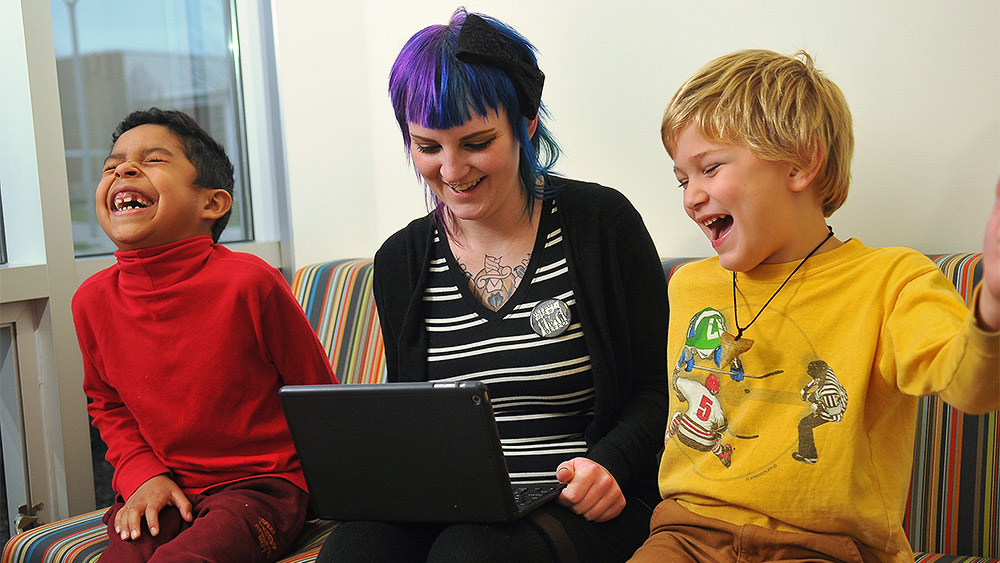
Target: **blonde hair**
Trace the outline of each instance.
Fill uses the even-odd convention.
[[[814,182],[822,198],[824,215],[828,217],[842,205],[847,198],[854,141],[850,111],[840,88],[816,69],[809,54],[801,50],[792,57],[765,50],[743,50],[714,59],[683,84],[668,104],[661,125],[661,137],[667,151],[673,158],[677,135],[692,122],[704,137],[715,142],[744,145],[757,157],[767,161],[788,162],[801,169],[808,169],[817,154],[823,160]]]

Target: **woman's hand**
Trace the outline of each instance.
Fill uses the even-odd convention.
[[[601,465],[587,458],[577,457],[560,464],[556,472],[557,479],[566,486],[560,494],[558,501],[561,505],[569,508],[589,521],[604,522],[617,517],[625,507],[626,501],[618,484],[612,475]]]
[[[165,506],[171,505],[176,507],[185,521],[191,522],[193,518],[191,510],[192,506],[190,501],[174,481],[165,475],[159,475],[149,479],[137,488],[129,498],[124,507],[119,510],[115,517],[115,531],[121,535],[122,540],[134,540],[140,537],[141,519],[145,516],[151,536],[156,536],[159,532],[158,515]]]

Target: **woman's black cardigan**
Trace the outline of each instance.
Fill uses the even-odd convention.
[[[663,442],[668,404],[666,350],[668,309],[665,277],[657,252],[639,213],[620,192],[600,185],[547,176],[549,183],[558,190],[554,196],[559,212],[568,265],[593,372],[596,397],[594,419],[586,429],[587,457],[604,466],[614,477],[624,492],[632,491],[652,505],[660,499],[656,489],[656,469]],[[434,229],[431,215],[415,220],[388,239],[374,256],[374,292],[387,359],[387,381],[427,381],[425,316],[422,310]]]

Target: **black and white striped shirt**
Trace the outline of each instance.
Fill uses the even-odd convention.
[[[511,478],[516,483],[554,481],[554,470],[561,461],[586,454],[587,449],[583,434],[594,413],[594,385],[589,356],[580,325],[556,208],[550,199],[541,205],[542,216],[537,238],[524,276],[512,296],[499,311],[491,311],[473,295],[464,272],[455,259],[444,236],[436,231],[428,281],[423,298],[425,302],[429,379],[436,381],[481,381],[487,384],[498,424],[498,429]],[[570,326],[555,338],[543,338],[532,330],[529,318],[532,308],[540,302],[554,298],[563,301],[570,309]]]

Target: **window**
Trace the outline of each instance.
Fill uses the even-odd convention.
[[[127,5],[111,0],[50,0],[75,251],[77,257],[112,253],[116,249],[97,223],[94,208],[94,194],[115,126],[131,111],[155,107],[184,110],[224,146],[235,166],[236,178],[233,214],[221,241],[228,242],[252,240],[253,235],[248,184],[246,139],[239,68],[234,29],[234,7],[229,0],[131,0]]]

